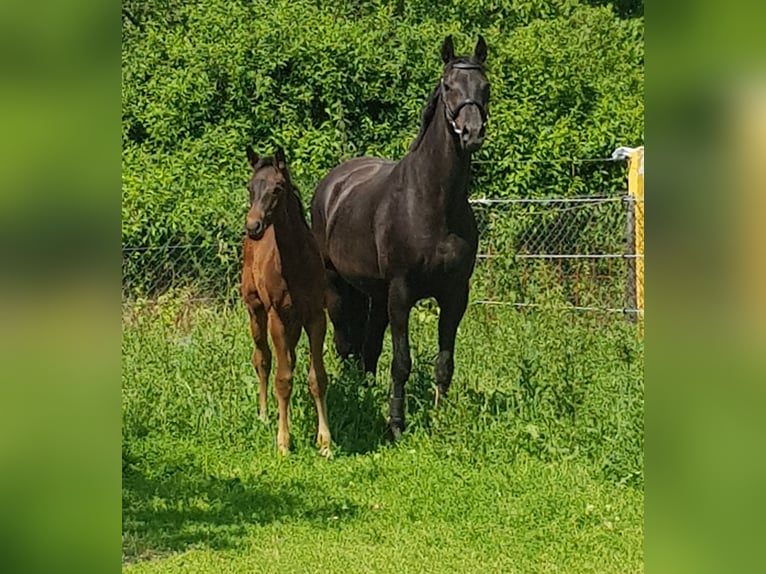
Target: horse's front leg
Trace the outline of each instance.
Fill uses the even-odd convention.
[[[391,282],[388,295],[388,312],[391,328],[393,355],[391,370],[391,392],[389,412],[389,427],[392,438],[396,441],[400,438],[405,426],[404,413],[404,385],[409,376],[411,369],[411,361],[409,345],[408,328],[409,315],[412,304],[412,296],[406,281],[402,278],[397,278]]]
[[[280,316],[276,310],[272,309],[268,315],[268,325],[272,340],[277,361],[277,369],[274,384],[274,389],[278,406],[278,421],[277,444],[278,450],[284,455],[288,454],[290,448],[289,419],[289,406],[292,389],[292,380],[295,361],[295,349],[300,333],[300,326]]]
[[[254,349],[252,359],[252,363],[259,380],[259,418],[264,422],[268,422],[267,409],[267,390],[272,358],[267,339],[267,314],[262,304],[247,303],[247,308],[249,313],[251,333],[254,343]]]
[[[452,381],[454,369],[454,352],[457,329],[466,309],[468,300],[468,285],[448,291],[436,299],[440,308],[438,329],[439,345],[439,351],[435,364],[435,376],[437,384],[435,399],[435,405],[438,406],[440,398],[446,396]]]

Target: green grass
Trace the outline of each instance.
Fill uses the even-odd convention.
[[[334,442],[334,459],[320,459],[312,443],[316,416],[306,388],[306,344],[301,342],[292,403],[293,452],[286,460],[275,454],[275,410],[272,396],[269,427],[257,419],[257,384],[250,365],[251,345],[243,309],[201,306],[192,308],[171,299],[153,309],[125,311],[123,323],[123,569],[128,572],[643,572],[643,345],[636,339],[634,327],[619,319],[549,311],[521,313],[509,308],[470,307],[459,331],[455,379],[447,407],[433,409],[433,365],[437,316],[427,304],[412,313],[413,372],[407,387],[407,433],[395,447],[384,439],[390,344],[388,336],[376,383],[368,388],[361,373],[341,367],[332,356],[329,332],[325,355],[331,379],[328,407]]]

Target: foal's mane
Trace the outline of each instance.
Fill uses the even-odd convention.
[[[466,56],[455,57],[449,64],[444,67],[440,81],[432,91],[422,112],[420,128],[419,132],[409,149],[409,153],[418,149],[434,116],[441,92],[441,78],[455,64],[461,63],[474,65],[479,67],[483,71],[483,65],[472,57]]]
[[[286,176],[288,209],[292,206],[292,211],[297,212],[301,220],[308,230],[309,227],[303,204],[298,191],[292,181],[292,176],[287,165],[284,170],[280,170]],[[273,156],[271,157],[261,157],[253,168],[253,174],[265,167],[269,166],[279,170],[276,160]]]

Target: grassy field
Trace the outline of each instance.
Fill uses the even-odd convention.
[[[618,318],[549,311],[520,312],[511,308],[470,307],[458,334],[455,382],[446,408],[433,409],[433,367],[437,317],[427,304],[412,311],[413,372],[407,387],[407,431],[401,444],[391,445],[384,439],[390,341],[387,337],[377,381],[369,387],[359,372],[341,367],[331,354],[328,334],[326,358],[331,379],[328,404],[335,456],[329,461],[319,457],[314,447],[315,413],[306,386],[307,356],[304,337],[300,345],[292,405],[293,454],[283,459],[275,452],[275,404],[272,396],[269,426],[257,419],[257,383],[250,365],[251,344],[242,307],[185,305],[173,298],[157,306],[126,310],[123,317],[123,571],[128,572],[643,572],[643,345],[635,337],[635,328]]]

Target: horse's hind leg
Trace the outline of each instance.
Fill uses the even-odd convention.
[[[288,454],[290,446],[289,423],[289,404],[292,391],[292,378],[295,361],[295,349],[300,333],[300,327],[280,317],[276,310],[271,310],[268,315],[268,325],[274,347],[277,361],[277,368],[274,385],[274,389],[278,405],[278,421],[277,444],[278,450],[283,454]]]
[[[309,388],[316,405],[318,420],[317,445],[320,449],[320,454],[327,457],[331,456],[331,437],[328,424],[326,400],[327,384],[327,377],[323,361],[323,347],[326,330],[326,321],[323,309],[305,329],[309,339],[310,351]]]
[[[366,330],[363,349],[363,359],[365,372],[375,375],[379,358],[382,350],[383,340],[386,328],[389,322],[387,304],[387,293],[380,297],[375,297],[371,298],[369,317]]]
[[[252,364],[258,376],[259,382],[259,417],[263,422],[267,422],[268,418],[267,411],[267,396],[268,378],[270,373],[272,356],[268,345],[267,324],[267,314],[262,306],[253,306],[248,303],[247,308],[249,313],[251,334],[254,342],[254,349],[252,357]]]
[[[366,327],[369,299],[366,295],[356,290],[344,280],[340,276],[335,270],[327,269],[327,309],[334,328],[334,343],[337,354],[343,361],[352,356],[361,357]]]
[[[440,307],[440,312],[438,328],[439,346],[439,352],[435,364],[435,375],[437,386],[435,401],[437,407],[441,396],[446,396],[451,384],[454,370],[454,352],[457,329],[466,309],[468,300],[468,285],[447,292],[436,299]]]

